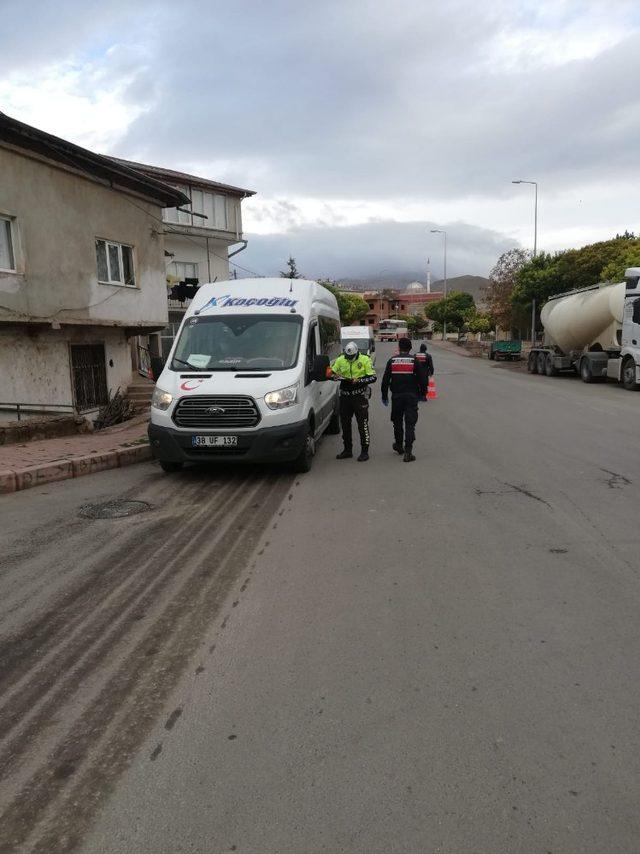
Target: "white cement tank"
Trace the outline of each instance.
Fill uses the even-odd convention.
[[[572,351],[581,350],[597,343],[605,350],[617,349],[621,346],[618,334],[622,324],[624,304],[625,282],[614,284],[602,284],[595,287],[552,298],[546,303],[541,312],[541,319],[548,340],[558,346],[563,353],[568,354]]]

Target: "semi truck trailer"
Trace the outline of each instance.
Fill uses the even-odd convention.
[[[577,372],[586,383],[612,379],[620,383],[628,390],[637,390],[640,386],[640,266],[625,270],[625,281],[618,283],[602,283],[550,297],[541,312],[541,320],[544,330],[543,344],[532,348],[528,358],[527,368],[530,373],[555,376],[563,372]]]

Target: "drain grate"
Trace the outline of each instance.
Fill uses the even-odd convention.
[[[116,499],[110,501],[98,504],[87,504],[80,507],[79,515],[85,518],[94,519],[114,519],[127,517],[148,511],[153,506],[147,502],[135,500],[120,500]]]

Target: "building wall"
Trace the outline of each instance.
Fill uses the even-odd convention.
[[[131,381],[131,352],[123,329],[111,327],[64,327],[60,330],[40,329],[33,327],[0,325],[0,403],[74,404],[73,396],[69,344],[105,343],[105,351],[107,386],[114,393],[119,386],[123,392]]]
[[[165,238],[165,248],[167,252],[173,253],[174,257],[165,257],[167,273],[172,274],[172,262],[198,263],[198,278],[201,283],[206,283],[215,279],[221,281],[229,279],[229,270],[228,251],[229,241],[211,238],[207,239],[197,236],[188,236],[166,233]]]
[[[5,307],[26,316],[48,318],[67,323],[76,320],[91,323],[156,326],[165,325],[167,317],[165,260],[160,206],[132,197],[51,165],[0,147],[0,213],[15,217],[20,244],[18,274],[0,273],[0,321],[12,317]],[[96,237],[134,246],[135,288],[98,283],[95,244]]]

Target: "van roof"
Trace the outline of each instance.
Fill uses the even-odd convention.
[[[346,326],[341,328],[341,337],[349,336],[363,337],[369,337],[371,330],[370,326],[361,325],[359,326]]]
[[[308,315],[313,307],[324,308],[331,317],[340,318],[336,299],[331,292],[314,281],[310,280],[281,278],[249,278],[202,284],[198,289],[187,311],[187,315],[212,312],[228,314],[272,310],[276,313],[291,312]]]

